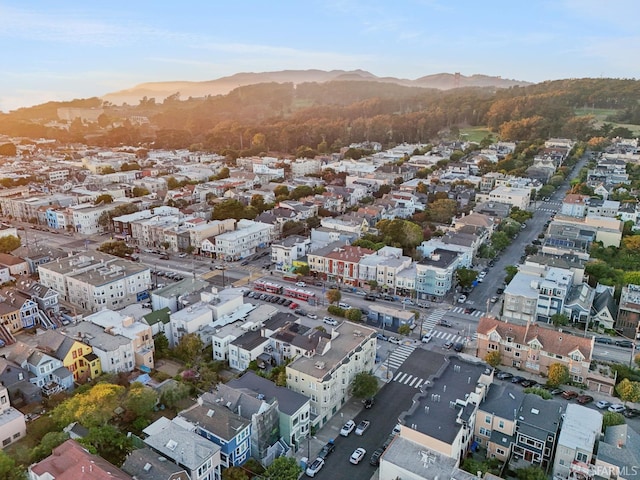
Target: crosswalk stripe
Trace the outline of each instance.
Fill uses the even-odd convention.
[[[398,380],[399,384],[400,382],[401,384],[408,375],[407,373],[404,373],[402,377]]]
[[[418,380],[418,377],[414,377],[410,384],[408,385],[412,387],[413,387],[415,382]]]
[[[395,378],[394,377],[394,381],[397,381],[400,376],[401,374],[402,376],[402,372],[398,372]]]
[[[415,388],[420,388],[420,387],[423,382],[422,378],[421,380],[420,378],[418,382],[415,386]]]
[[[413,377],[412,375],[409,375],[407,379],[405,380],[407,381],[401,382],[406,385]]]

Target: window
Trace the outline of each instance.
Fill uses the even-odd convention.
[[[496,451],[496,453],[502,456],[506,455],[505,454],[505,450],[501,449],[502,448],[497,448]]]
[[[499,428],[503,429],[505,425],[503,420],[500,420],[499,423]]]
[[[479,434],[486,437],[489,437],[491,433],[491,430],[489,429],[483,428],[485,427],[480,427],[479,430]]]
[[[576,455],[576,460],[582,462],[587,463],[588,461],[588,457],[585,453],[577,452]]]
[[[485,423],[487,424],[491,424],[491,417],[490,415],[486,415],[485,418]]]

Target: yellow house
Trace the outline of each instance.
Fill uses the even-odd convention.
[[[100,360],[90,346],[56,331],[48,330],[39,338],[38,348],[60,360],[67,369],[72,372],[75,382],[82,383],[97,378],[102,372]]]

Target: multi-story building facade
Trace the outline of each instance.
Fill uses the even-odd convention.
[[[47,330],[44,334],[39,337],[38,349],[61,361],[64,367],[71,371],[75,382],[83,383],[89,380],[97,378],[102,372],[101,363],[99,357],[95,354],[90,346],[80,341],[67,336],[57,331],[51,330]]]
[[[449,292],[454,284],[455,278],[455,272],[458,267],[459,253],[448,250],[436,249],[428,256],[416,263],[416,296],[419,300],[434,299],[441,299]]]
[[[288,272],[293,268],[294,262],[304,257],[310,252],[311,242],[309,238],[296,235],[295,234],[276,242],[271,245],[271,262],[274,264],[277,271]]]
[[[4,385],[0,385],[0,438],[1,444],[0,448],[3,449],[15,442],[23,438],[26,434],[26,424],[24,415],[19,411],[11,406],[8,390]]]
[[[534,324],[520,325],[501,321],[493,318],[484,317],[479,321],[477,333],[478,337],[477,356],[484,359],[488,352],[500,352],[502,365],[518,368],[532,373],[546,375],[550,366],[556,362],[566,366],[573,381],[581,383],[586,383],[593,352],[594,338],[584,338]]]
[[[360,286],[359,264],[363,257],[375,253],[373,250],[341,244],[336,242],[308,254],[308,264],[311,272],[324,279],[348,285]]]
[[[98,252],[93,252],[89,255],[82,253],[39,266],[40,282],[45,286],[51,288],[58,292],[64,300],[87,310],[95,312],[104,308],[119,309],[148,298],[148,291],[152,285],[150,269],[146,266],[114,256]]]
[[[321,427],[339,410],[349,397],[349,387],[358,373],[370,371],[374,366],[376,351],[376,343],[375,330],[362,325],[357,325],[346,321],[331,330],[330,339],[323,338],[318,341],[314,349],[296,357],[286,367],[287,387],[296,392],[309,396],[311,400],[310,405],[311,414],[315,419],[315,427]],[[294,347],[283,338],[279,338],[274,341],[286,350]]]
[[[622,288],[617,318],[615,324],[615,328],[622,333],[625,337],[632,338],[637,338],[640,331],[640,285],[630,284]]]
[[[236,230],[220,234],[215,237],[215,255],[218,259],[230,261],[235,261],[255,253],[257,249],[267,247],[275,240],[277,230],[275,226],[264,223],[241,219],[236,226]]]

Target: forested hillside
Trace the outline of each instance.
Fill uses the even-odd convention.
[[[266,151],[293,154],[301,148],[307,148],[320,153],[334,151],[353,142],[368,140],[382,142],[385,146],[405,142],[430,142],[443,129],[454,127],[486,126],[503,140],[529,140],[557,136],[585,139],[594,133],[594,120],[588,116],[576,116],[575,109],[611,109],[614,113],[610,121],[637,122],[640,115],[640,82],[633,80],[603,79],[572,79],[546,82],[529,86],[505,89],[483,88],[462,88],[445,91],[366,81],[338,81],[322,83],[265,83],[240,87],[225,95],[182,100],[179,91],[161,102],[145,97],[138,105],[118,107],[103,103],[104,112],[97,124],[72,123],[67,131],[44,125],[55,119],[57,107],[99,107],[102,101],[94,98],[61,103],[53,102],[0,116],[0,132],[12,136],[47,137],[105,146],[132,145],[152,145],[156,148],[183,148],[194,147],[218,152],[259,153]],[[127,120],[133,116],[148,117],[150,125],[136,126]],[[251,143],[257,134],[264,141],[257,145]]]

